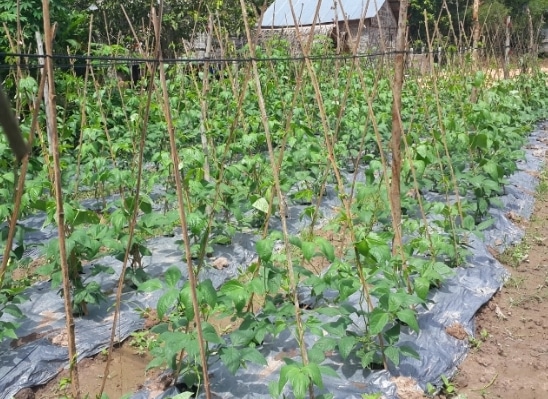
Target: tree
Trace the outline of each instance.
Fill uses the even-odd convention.
[[[36,50],[35,32],[43,32],[42,0],[1,0],[0,5],[0,26],[5,26],[7,31],[5,35],[0,33],[0,53],[35,54]],[[87,42],[87,26],[88,14],[73,9],[71,0],[50,0],[51,21],[57,23],[53,50],[55,54],[65,55],[78,53],[81,49],[81,45]],[[1,64],[14,66],[18,64],[23,66],[31,61],[23,56],[8,56],[2,55],[0,59]],[[2,69],[0,73],[0,81],[4,80],[10,73],[10,69]],[[11,90],[11,83],[6,85],[6,89]],[[68,61],[59,63],[68,66]]]
[[[222,35],[238,36],[243,33],[243,19],[239,0],[165,0],[164,5],[162,23],[162,46],[164,50],[182,48],[182,40],[194,38],[196,34],[207,31],[209,16],[213,16],[216,29]],[[131,2],[121,2],[117,0],[104,0],[97,3],[94,13],[98,14],[95,20],[95,40],[104,43],[116,43],[129,44],[135,42],[131,29],[133,27],[140,41],[152,36],[153,31],[149,15],[152,6],[158,7],[157,1],[145,0],[135,0]],[[253,22],[258,16],[258,12],[263,5],[264,0],[247,0],[247,11]],[[79,10],[89,7],[89,3],[83,0],[78,0],[74,3]],[[123,9],[127,14],[128,19],[124,14]]]
[[[35,36],[36,31],[43,32],[43,17],[41,0],[1,0],[0,5],[0,24],[6,24],[9,35],[0,35],[0,52],[15,52],[18,42],[20,52],[32,53],[36,47]],[[73,8],[71,0],[50,0],[51,22],[57,22],[55,41],[55,53],[67,54],[67,46],[73,48],[86,39],[87,15]],[[18,34],[18,24],[21,30]]]

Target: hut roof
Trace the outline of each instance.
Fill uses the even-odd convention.
[[[327,24],[337,21],[364,19],[375,17],[384,4],[386,0],[321,0],[318,14],[316,11],[318,5],[318,1],[306,0],[276,0],[268,8],[264,14],[261,25],[262,28],[275,28],[295,26],[295,25],[304,26],[316,24]],[[293,18],[292,7],[295,15]]]

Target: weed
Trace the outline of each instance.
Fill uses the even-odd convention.
[[[156,346],[156,342],[157,336],[149,331],[137,331],[130,334],[132,338],[130,342],[130,346],[136,349],[136,353],[141,356],[143,356],[148,353]]]
[[[441,378],[442,386],[438,388],[431,383],[427,383],[426,388],[426,392],[429,397],[434,397],[438,392],[448,398],[459,399],[466,399],[466,396],[462,395],[457,392],[457,387],[449,378],[442,374]]]
[[[516,276],[512,275],[505,283],[504,286],[512,288],[518,290],[522,288],[525,281],[525,277]]]
[[[520,241],[520,242],[509,248],[504,251],[499,257],[500,262],[514,268],[518,267],[520,264],[528,259],[528,253],[531,247],[527,239],[525,238]]]
[[[362,399],[380,399],[382,397],[382,393],[375,393],[371,394],[362,394]]]
[[[541,200],[545,200],[548,193],[548,169],[543,169],[539,177],[539,182],[536,189],[537,199]]]
[[[471,349],[478,349],[481,347],[482,341],[483,340],[470,336],[469,335],[468,341]]]

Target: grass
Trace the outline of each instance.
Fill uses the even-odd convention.
[[[537,199],[544,200],[545,200],[547,195],[548,195],[548,168],[544,168],[541,172],[539,176],[539,183],[536,189]]]
[[[525,281],[525,277],[520,277],[512,276],[505,282],[505,286],[508,288],[512,288],[518,290],[522,288]]]

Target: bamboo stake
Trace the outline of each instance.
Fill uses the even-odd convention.
[[[53,37],[50,20],[49,5],[49,0],[42,0],[46,54],[45,67],[49,89],[49,97],[46,104],[51,118],[48,124],[51,130],[51,136],[52,142],[49,148],[53,151],[54,167],[54,188],[57,210],[58,237],[59,239],[59,253],[61,264],[63,284],[63,292],[68,340],[69,364],[69,375],[71,382],[72,393],[74,398],[80,399],[80,391],[77,362],[77,355],[75,337],[75,325],[73,315],[71,292],[71,283],[70,281],[65,239],[65,228],[62,187],[61,180],[59,145],[56,116],[55,91],[52,56],[53,55],[52,44]]]
[[[473,30],[472,57],[475,69],[478,67],[478,59],[479,57],[478,50],[480,35],[479,11],[480,0],[474,0],[472,10]]]
[[[279,170],[273,148],[270,129],[268,121],[268,117],[258,70],[255,51],[255,44],[251,39],[251,33],[244,0],[240,0],[240,4],[242,12],[246,33],[250,46],[252,68],[255,87],[257,94],[262,123],[265,134],[274,182],[274,187],[279,200],[278,206],[280,215],[284,247],[286,254],[286,264],[288,273],[292,299],[294,307],[297,338],[303,365],[307,366],[309,362],[306,344],[304,338],[304,330],[300,306],[296,288],[297,284],[295,272],[293,268],[292,257],[286,218],[286,208],[284,204],[279,175]],[[314,399],[314,392],[312,382],[309,385],[309,398]],[[315,16],[317,17],[320,3],[318,3]],[[313,37],[309,37],[309,43],[310,45]],[[310,48],[307,45],[306,49]]]
[[[207,39],[206,37],[205,59],[202,83],[202,92],[200,102],[201,113],[200,118],[200,133],[202,148],[204,155],[204,180],[210,182],[210,178],[209,153],[206,124],[208,111],[208,105],[206,98],[209,91],[209,59],[211,55],[213,31],[213,16],[210,12],[208,20]]]
[[[156,37],[157,51],[161,85],[164,103],[164,109],[168,130],[172,160],[174,167],[174,171],[178,202],[179,206],[179,214],[185,250],[191,296],[194,312],[194,320],[200,352],[200,356],[202,365],[202,374],[205,394],[207,399],[211,399],[211,394],[206,350],[201,323],[201,311],[199,305],[197,291],[197,279],[194,271],[186,218],[181,175],[178,167],[180,163],[175,137],[175,131],[171,114],[170,104],[160,41],[160,34],[161,28],[163,0],[160,3],[160,15],[156,16],[155,8],[152,8],[152,18]]]
[[[504,79],[509,79],[509,64],[510,60],[509,56],[510,50],[510,37],[511,17],[509,16],[508,15],[505,21],[505,41],[504,56],[504,60],[503,69]]]
[[[80,168],[81,164],[82,148],[84,133],[84,129],[87,124],[87,116],[86,107],[87,91],[88,81],[90,69],[91,67],[89,58],[91,53],[92,34],[93,20],[93,14],[91,14],[90,19],[88,31],[88,43],[87,50],[86,67],[84,79],[84,86],[82,95],[82,99],[80,111],[81,120],[80,127],[80,133],[78,145],[78,150],[76,170],[75,179],[75,188],[74,190],[75,196],[78,192],[79,185],[80,179]]]
[[[401,118],[402,97],[402,90],[404,79],[404,64],[405,36],[407,21],[407,11],[409,0],[400,0],[400,5],[396,43],[396,51],[394,69],[395,69],[394,82],[392,89],[393,94],[392,113],[392,128],[391,147],[392,153],[390,195],[390,200],[393,230],[394,230],[394,238],[392,252],[394,255],[398,253],[402,250],[401,199],[400,174],[401,176],[401,147],[403,134],[403,130]]]
[[[319,82],[314,67],[311,62],[310,57],[305,57],[305,64],[313,86],[318,107],[326,146],[328,154],[328,160],[334,173],[340,198],[343,204],[347,225],[352,243],[357,243],[353,222],[351,206],[351,198],[346,195],[344,184],[335,156],[332,138],[326,111]],[[356,246],[354,244],[354,250],[356,254],[357,270],[358,275],[368,307],[368,311],[372,311],[375,307],[370,294],[370,291],[359,256]],[[297,38],[302,48],[306,51],[311,47],[312,35],[308,39],[307,45],[303,45],[303,40],[298,25],[295,25]],[[384,341],[382,334],[378,334],[379,344],[381,348],[384,368],[387,369],[388,367],[384,350]],[[293,19],[297,21],[296,13],[290,2]],[[372,111],[371,97],[368,97],[369,109]],[[363,77],[358,67],[363,86]],[[316,11],[317,16],[320,3]],[[381,142],[378,136],[379,147]],[[379,130],[374,130],[377,134]],[[377,125],[373,124],[374,129]],[[380,149],[382,154],[382,147]]]

